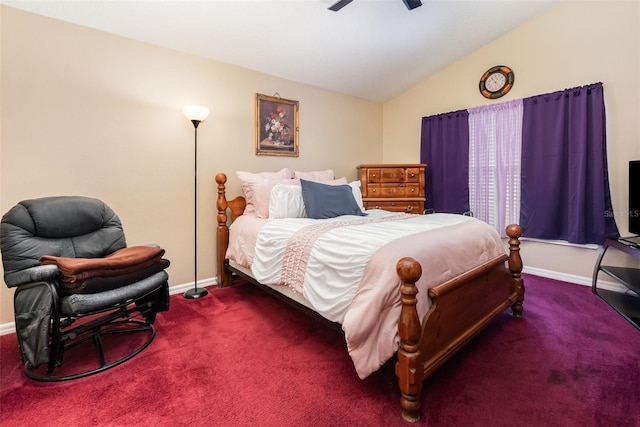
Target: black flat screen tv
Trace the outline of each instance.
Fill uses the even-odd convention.
[[[628,221],[629,227],[629,232],[635,235],[640,235],[640,160],[634,160],[629,162],[629,216]]]

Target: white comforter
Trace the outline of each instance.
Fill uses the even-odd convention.
[[[318,312],[328,319],[341,324],[354,296],[366,265],[373,253],[390,241],[412,234],[448,225],[453,225],[469,220],[469,217],[454,215],[437,215],[428,217],[420,215],[397,214],[381,210],[371,210],[368,217],[344,216],[325,220],[303,219],[287,219],[270,221],[261,228],[256,243],[254,257],[251,267],[252,274],[260,283],[271,284],[286,284],[293,287],[305,297]],[[337,227],[324,232],[315,242],[311,250],[304,278],[304,283],[286,283],[282,276],[283,258],[288,243],[293,234],[302,228],[321,223],[342,223],[351,220],[359,225]],[[382,217],[399,219],[395,221],[375,222]]]
[[[328,220],[300,219],[284,219],[256,221],[245,219],[250,231],[229,247],[227,257],[251,269],[253,275],[260,282],[266,284],[285,284],[294,288],[321,314],[328,319],[342,324],[349,351],[359,376],[364,378],[377,369],[394,354],[400,344],[397,329],[400,309],[399,284],[395,269],[397,261],[404,256],[412,256],[421,263],[424,277],[417,283],[420,294],[426,294],[426,289],[443,282],[504,253],[504,248],[498,234],[487,224],[469,217],[448,214],[412,215],[392,213],[381,210],[370,210],[368,218],[345,216]],[[320,223],[332,224],[315,234],[307,258],[300,265],[306,267],[299,281],[293,280],[294,274],[283,274],[282,268],[286,250],[291,238],[301,230]],[[422,317],[429,308],[429,298],[419,296],[418,313]],[[348,223],[351,219],[358,224],[332,228],[336,222]]]

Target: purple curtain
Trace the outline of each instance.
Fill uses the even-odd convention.
[[[430,209],[443,213],[462,213],[469,210],[468,170],[469,144],[468,112],[463,110],[422,118],[421,151],[421,163],[427,163],[425,189],[426,197],[425,208]]]
[[[560,240],[582,244],[593,243],[602,244],[606,237],[619,237],[611,203],[607,167],[605,109],[602,83],[589,85],[523,99],[524,103],[523,118],[520,225],[524,227],[524,236],[543,239]]]

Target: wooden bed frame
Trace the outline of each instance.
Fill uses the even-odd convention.
[[[420,396],[424,380],[492,321],[510,307],[515,318],[522,318],[525,287],[521,276],[522,266],[519,237],[523,234],[520,225],[509,225],[506,230],[509,240],[509,255],[490,261],[446,282],[429,289],[428,295],[433,303],[423,319],[419,318],[416,307],[418,291],[415,284],[422,275],[421,265],[414,259],[406,257],[399,260],[396,267],[401,284],[400,288],[402,308],[398,326],[400,342],[395,369],[401,395],[402,417],[409,422],[417,422],[420,417]],[[227,208],[231,210],[232,222],[243,213],[246,203],[242,195],[228,202],[225,193],[226,174],[220,173],[216,175],[218,195],[217,200],[217,262],[219,287],[232,285],[232,274],[239,272],[227,263],[225,256],[229,241]],[[254,279],[253,284],[260,285]]]

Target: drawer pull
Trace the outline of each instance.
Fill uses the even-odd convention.
[[[376,191],[376,189],[372,189],[372,192],[375,193]]]
[[[404,209],[408,212],[411,212],[413,210],[413,206],[408,206]]]
[[[412,187],[411,192],[415,192],[415,189],[413,188]]]
[[[416,174],[412,173],[411,172],[410,177],[414,178],[412,177],[415,177],[415,175]]]

